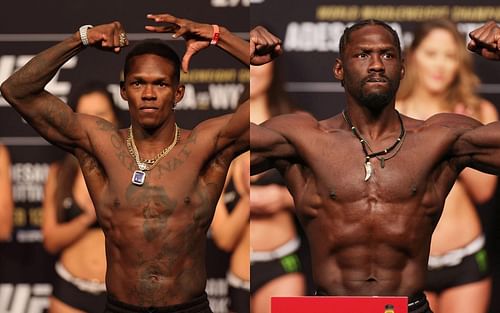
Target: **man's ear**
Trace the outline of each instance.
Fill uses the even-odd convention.
[[[337,58],[334,65],[333,70],[334,75],[337,80],[341,81],[343,87],[344,74],[343,65],[341,58]]]
[[[128,101],[128,96],[127,98],[125,87],[125,83],[124,81],[120,81],[120,94],[122,99],[126,101]]]
[[[341,58],[337,58],[334,66],[333,71],[335,78],[341,81],[344,79],[344,74],[342,60],[339,59]]]
[[[176,104],[182,100],[184,95],[185,89],[185,85],[179,84],[176,90],[175,95],[175,102]]]

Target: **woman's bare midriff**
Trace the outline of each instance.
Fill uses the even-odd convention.
[[[89,229],[85,234],[74,243],[64,250],[60,258],[60,261],[69,272],[75,277],[91,281],[104,282],[106,273],[105,241],[103,232],[99,229]]]
[[[260,218],[252,216],[250,223],[250,239],[252,251],[272,251],[296,237],[296,234],[294,222],[291,212],[285,211],[280,211],[270,216],[266,215],[265,218]]]
[[[462,248],[475,239],[481,234],[481,226],[477,211],[474,205],[471,201],[464,188],[458,180],[453,187],[446,200],[444,209],[440,220],[433,233],[431,245],[430,255],[435,256],[442,255],[451,250]]]
[[[249,226],[247,226],[245,232],[244,230],[243,236],[236,247],[231,256],[230,271],[239,278],[245,281],[250,281],[250,269],[248,265],[250,262],[249,255],[250,239]]]

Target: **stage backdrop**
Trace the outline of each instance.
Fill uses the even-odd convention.
[[[411,43],[413,30],[417,23],[434,18],[448,18],[456,22],[464,35],[491,19],[500,21],[500,2],[492,0],[435,1],[421,0],[404,0],[398,1],[372,0],[358,1],[337,0],[333,1],[323,0],[253,0],[251,7],[251,26],[265,25],[283,40],[284,53],[281,60],[284,73],[285,87],[294,103],[321,119],[340,113],[346,103],[343,88],[333,75],[333,66],[338,54],[338,42],[346,26],[363,19],[378,19],[388,22],[399,33],[403,45]],[[500,221],[499,200],[500,190],[496,197],[486,205],[481,207],[479,211],[487,237],[487,246],[494,273],[494,288],[490,312],[500,312]],[[487,61],[474,55],[475,68],[482,81],[479,91],[483,96],[500,108],[500,62]]]
[[[168,41],[181,56],[184,50],[184,40],[173,40],[170,35],[147,33],[143,27],[149,23],[145,15],[149,13],[168,13],[202,22],[215,23],[226,26],[243,38],[248,39],[249,14],[249,0],[126,1],[114,0],[101,1],[23,0],[5,2],[0,11],[0,83],[37,53],[74,33],[81,25],[88,24],[96,25],[117,20],[123,23],[131,43],[146,38],[160,38]],[[50,162],[61,157],[61,150],[50,145],[36,134],[0,96],[0,140],[11,151],[13,186],[15,205],[14,220],[15,226],[10,242],[0,243],[0,313],[35,313],[45,311],[52,288],[50,282],[53,275],[53,262],[56,257],[47,254],[43,248],[40,227],[44,184]],[[193,57],[190,73],[181,77],[186,86],[184,100],[178,104],[176,113],[181,128],[191,128],[201,120],[232,111],[248,84],[249,70],[216,47],[212,47]],[[91,80],[98,80],[107,83],[121,111],[122,128],[128,126],[127,105],[119,96],[119,75],[127,49],[118,55],[89,48],[66,63],[46,89],[65,100],[72,88]],[[207,289],[214,312],[226,312],[227,290],[225,275],[228,255],[216,253],[213,260],[209,260],[209,277]]]

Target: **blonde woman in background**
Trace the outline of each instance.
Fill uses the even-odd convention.
[[[10,239],[13,227],[13,205],[12,188],[11,175],[11,165],[10,156],[8,150],[5,146],[0,144],[0,241],[5,241]]]
[[[496,184],[496,177],[467,168],[460,175],[447,198],[441,218],[433,234],[429,262],[429,269],[426,287],[428,300],[434,313],[485,313],[489,304],[491,285],[488,270],[487,257],[484,247],[484,237],[479,217],[475,205],[487,201],[493,194]],[[476,91],[480,81],[473,71],[472,56],[465,48],[465,36],[459,33],[452,22],[443,20],[424,22],[415,32],[413,42],[406,54],[406,76],[401,83],[398,95],[397,108],[401,113],[424,121],[436,113],[448,112],[465,114],[473,117],[486,124],[498,119],[497,111],[491,103],[479,97]]]
[[[51,253],[61,253],[56,265],[56,279],[53,285],[53,293],[50,299],[49,313],[75,313],[79,312],[94,313],[104,313],[106,299],[105,277],[106,269],[105,244],[104,235],[96,219],[96,213],[85,183],[83,175],[77,160],[73,155],[68,154],[62,161],[53,163],[50,167],[45,189],[45,196],[43,206],[43,224],[42,228],[45,248]],[[80,90],[73,103],[77,103],[75,112],[98,116],[116,125],[117,119],[111,94],[99,83],[89,83]],[[96,161],[89,155],[88,164]]]

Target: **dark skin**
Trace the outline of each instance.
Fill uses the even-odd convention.
[[[144,185],[139,187],[131,183],[132,172],[138,169],[126,146],[128,129],[118,129],[103,119],[74,112],[58,98],[45,91],[44,87],[67,60],[84,49],[78,32],[71,37],[39,54],[2,84],[2,94],[40,134],[51,142],[75,154],[79,161],[96,210],[97,218],[105,233],[107,264],[106,284],[108,292],[118,300],[130,304],[148,307],[168,306],[188,301],[204,292],[206,282],[205,263],[205,239],[231,160],[247,149],[249,144],[249,114],[248,101],[239,106],[235,113],[204,121],[192,130],[183,129],[178,143],[147,175]],[[146,54],[132,58],[130,69],[121,88],[122,97],[128,101],[135,140],[141,159],[153,158],[174,140],[175,114],[171,108],[182,98],[184,89],[174,78],[173,63],[156,55]],[[158,32],[173,32],[185,38],[187,55],[183,61],[183,68],[187,70],[190,56],[208,47],[212,35],[212,25],[199,23],[163,14],[148,16],[156,22],[167,22],[166,26],[147,26],[148,30]],[[104,50],[120,52],[119,34],[125,31],[119,22],[89,28],[88,35],[90,46]],[[247,65],[267,49],[265,45],[250,56],[248,43],[221,26],[220,40],[217,46]],[[260,35],[250,42],[251,46],[259,46]]]
[[[274,167],[279,168],[295,201],[296,213],[306,232],[311,248],[313,274],[318,290],[330,295],[413,295],[423,289],[431,236],[441,214],[446,196],[462,169],[470,167],[496,174],[500,173],[500,123],[494,123],[484,126],[471,118],[454,114],[438,114],[425,121],[402,117],[407,133],[399,152],[382,167],[377,159],[371,158],[374,172],[365,183],[364,154],[359,140],[354,136],[341,114],[319,122],[309,115],[299,113],[276,117],[259,126],[251,125],[252,174]],[[391,33],[380,25],[368,25],[352,32],[343,57],[337,60],[334,69],[335,78],[344,81],[347,98],[347,111],[353,123],[375,151],[383,150],[393,144],[401,132],[393,98],[391,98],[404,74],[404,68]],[[389,99],[386,103],[362,100],[368,97],[372,100],[382,95]],[[492,42],[475,37],[475,44],[483,47]],[[498,55],[498,47],[490,47],[488,53]],[[492,33],[498,34],[498,28],[490,28],[490,38],[496,38]]]

